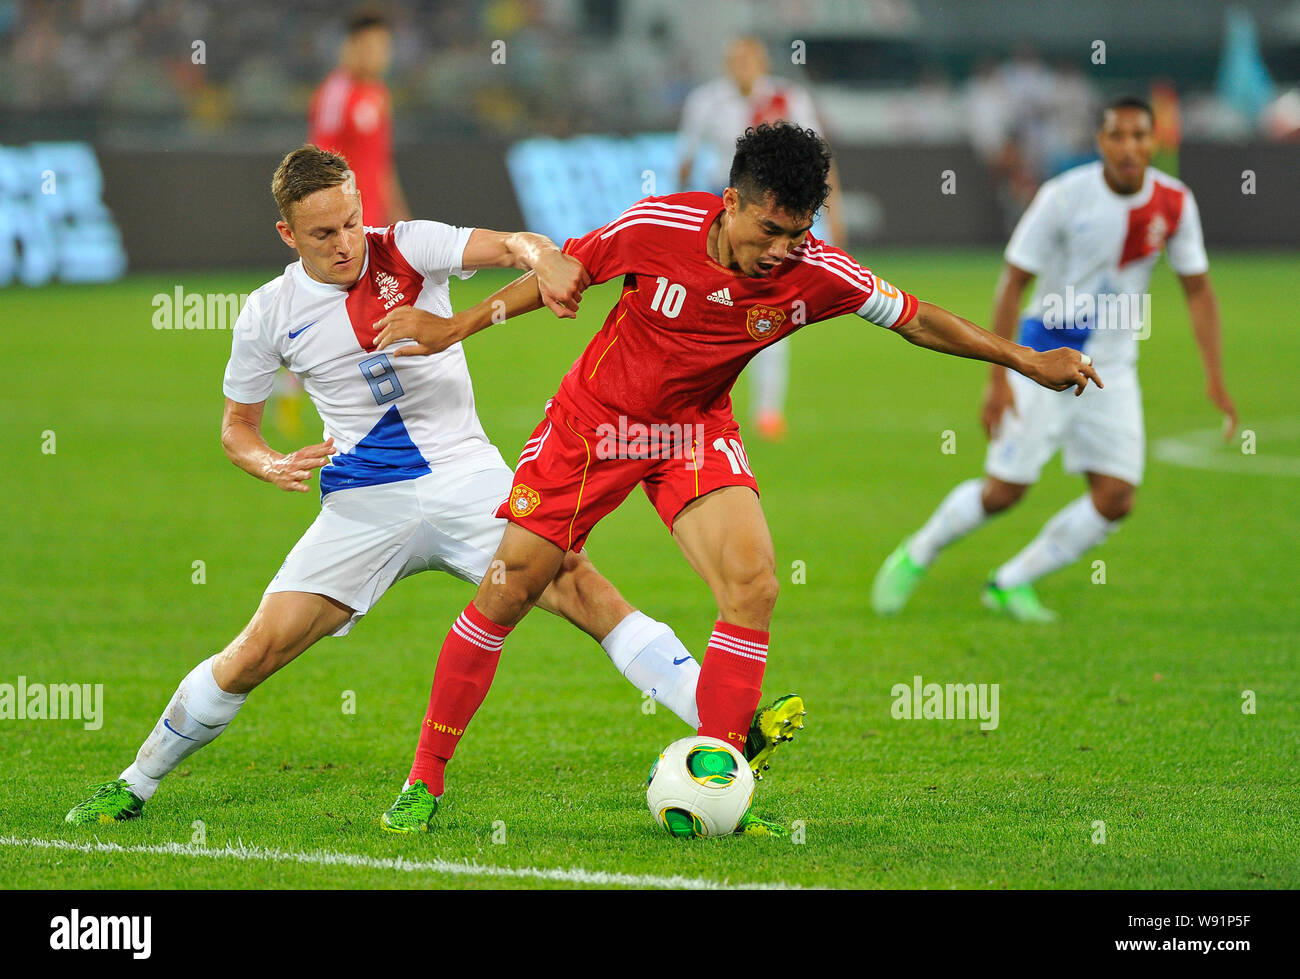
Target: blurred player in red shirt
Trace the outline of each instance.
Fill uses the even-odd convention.
[[[1089,357],[1067,347],[1043,352],[1021,346],[899,289],[808,232],[828,193],[829,151],[817,133],[783,123],[749,130],[739,141],[724,194],[688,193],[643,199],[610,223],[564,246],[595,283],[621,278],[621,296],[598,333],[569,371],[520,458],[510,496],[497,512],[510,521],[494,559],[503,573],[487,577],[444,641],[408,786],[390,812],[422,812],[417,828],[426,830],[443,789],[445,765],[490,686],[503,642],[561,568],[567,552],[581,550],[589,532],[640,484],[689,563],[712,590],[719,612],[697,681],[698,732],[744,749],[759,700],[778,585],[773,544],[729,396],[736,377],[758,352],[808,324],[850,313],[936,351],[1001,364],[1054,391],[1098,381]],[[416,340],[391,349],[391,357],[432,354],[495,322],[541,307],[536,279],[525,275],[472,308],[447,319],[409,308],[394,310],[378,322],[377,352],[404,338]]]
[[[756,36],[739,37],[728,45],[725,58],[726,76],[700,85],[690,93],[685,101],[679,135],[678,188],[691,189],[698,147],[707,146],[713,151],[698,185],[719,195],[727,184],[734,142],[748,127],[783,121],[822,133],[824,129],[810,92],[798,83],[769,74],[770,63],[765,46]],[[790,344],[770,344],[754,358],[748,374],[751,382],[751,414],[756,430],[764,439],[782,440],[786,432],[785,405],[790,373]],[[829,180],[832,191],[822,215],[814,225],[813,234],[842,249],[848,248],[837,167],[832,159]]]
[[[325,79],[313,97],[309,113],[309,141],[321,148],[341,154],[350,162],[363,205],[363,225],[380,228],[411,217],[393,161],[391,98],[383,79],[391,60],[392,34],[385,18],[376,12],[360,12],[350,17],[337,68]]]
[[[325,150],[337,153],[349,161],[363,207],[362,224],[369,227],[384,227],[411,217],[393,161],[391,99],[383,78],[391,62],[392,33],[384,17],[375,11],[361,10],[349,17],[337,68],[327,76],[314,95],[309,110],[309,142]],[[304,430],[302,416],[306,399],[299,379],[284,370],[278,375],[272,395],[273,415],[280,430],[290,437],[300,437]]]

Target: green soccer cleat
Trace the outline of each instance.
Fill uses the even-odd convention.
[[[431,819],[437,812],[441,797],[432,795],[422,780],[418,780],[405,789],[391,807],[379,817],[381,824],[387,832],[401,833],[429,832]]]
[[[778,745],[793,739],[795,732],[804,729],[803,717],[806,713],[802,699],[797,695],[784,695],[767,707],[760,708],[755,714],[744,745],[744,754],[758,780],[763,778],[762,772],[770,767],[769,760]]]
[[[991,580],[985,584],[980,600],[984,606],[1000,614],[1006,615],[1020,622],[1047,624],[1058,621],[1057,613],[1043,606],[1031,585],[1025,584],[1006,589],[1000,588]]]
[[[751,811],[747,811],[734,832],[734,835],[759,836],[767,836],[781,838],[788,836],[787,830],[781,825],[761,818],[755,815]]]
[[[878,615],[894,615],[902,610],[918,586],[927,569],[913,561],[908,550],[910,537],[902,542],[885,560],[878,571],[872,584],[871,606]]]
[[[65,823],[77,826],[93,823],[110,824],[135,818],[141,815],[144,801],[131,792],[127,781],[119,778],[96,786],[91,796],[71,809],[65,816]]]

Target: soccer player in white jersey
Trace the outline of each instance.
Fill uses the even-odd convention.
[[[223,446],[233,464],[285,491],[308,492],[312,471],[320,469],[321,513],[288,555],[246,628],[220,653],[204,660],[185,677],[131,765],[67,814],[69,824],[106,823],[138,816],[166,773],[227,728],[253,688],[325,636],[345,636],[395,581],[420,571],[441,570],[477,585],[484,577],[507,524],[493,513],[511,492],[513,473],[480,427],[464,352],[458,344],[433,357],[394,358],[375,351],[376,322],[404,309],[451,316],[448,281],[485,267],[531,269],[552,312],[572,317],[586,282],[582,267],[543,236],[454,227],[430,221],[400,222],[388,228],[363,228],[359,196],[344,157],[307,145],[284,157],[271,184],[282,219],[276,229],[300,258],[251,295],[237,323],[224,382]],[[581,553],[568,553],[564,571],[542,603],[599,641],[621,673],[693,727],[699,726],[694,692],[700,667],[669,627],[633,609]],[[268,447],[260,432],[262,414],[280,365],[301,377],[325,424],[326,440],[284,455]],[[780,720],[767,716],[759,738],[770,748],[788,737],[801,701]]]
[[[1207,397],[1225,416],[1224,439],[1236,430],[1236,410],[1223,382],[1220,360],[1220,320],[1195,200],[1188,186],[1148,165],[1153,149],[1153,114],[1147,102],[1125,97],[1105,107],[1097,137],[1101,160],[1076,167],[1045,183],[1019,222],[1006,249],[1004,267],[995,295],[993,327],[1001,336],[1012,336],[1024,288],[1036,276],[1037,288],[1020,321],[1020,342],[1040,350],[1069,344],[1089,357],[1106,380],[1105,390],[1087,389],[1078,400],[1041,389],[994,366],[981,415],[990,439],[983,476],[954,487],[925,524],[886,559],[873,583],[872,605],[879,614],[901,611],[926,571],[944,547],[1017,503],[1037,480],[1045,463],[1061,448],[1066,472],[1085,475],[1088,491],[1055,514],[1025,548],[995,570],[980,596],[987,607],[1021,621],[1051,622],[1057,615],[1040,603],[1031,582],[1068,565],[1104,540],[1130,512],[1144,472],[1145,436],[1137,369],[1138,341],[1149,331],[1148,288],[1151,271],[1163,249],[1182,285],[1207,380]]]
[[[702,175],[702,189],[720,195],[727,184],[737,140],[750,127],[783,121],[824,134],[824,129],[810,92],[800,84],[768,74],[770,63],[761,39],[749,36],[735,38],[725,50],[725,76],[707,82],[692,90],[685,100],[679,132],[678,190],[689,191],[701,147],[710,149],[711,162]],[[751,419],[760,436],[773,442],[784,438],[786,431],[785,405],[790,373],[790,347],[788,341],[769,345],[752,359],[747,371],[751,387]],[[837,247],[847,248],[838,170],[833,160],[829,180],[833,191],[812,229],[812,234]]]

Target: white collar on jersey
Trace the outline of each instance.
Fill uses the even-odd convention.
[[[737,97],[750,101],[759,98],[767,98],[772,96],[777,90],[776,82],[771,75],[764,74],[757,78],[748,96],[743,95],[734,81],[728,76],[724,76],[730,87]]]
[[[300,257],[291,267],[298,281],[303,287],[322,295],[348,291],[353,287],[332,284],[318,281],[307,273]],[[369,257],[369,243],[367,238],[365,245],[365,254],[361,271],[357,281],[359,282],[365,276],[368,269]]]
[[[1104,173],[1104,164],[1098,160],[1097,167],[1097,178],[1106,194],[1113,200],[1122,203],[1131,208],[1141,207],[1151,199],[1154,186],[1154,169],[1149,165],[1145,168],[1143,185],[1136,193],[1127,195],[1120,194],[1113,190],[1107,182]]]

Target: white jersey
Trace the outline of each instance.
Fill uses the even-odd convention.
[[[730,78],[720,78],[701,85],[689,94],[684,105],[679,137],[679,151],[683,158],[694,155],[701,144],[710,145],[714,151],[710,171],[706,174],[707,190],[718,193],[727,186],[736,141],[749,126],[784,121],[824,134],[810,94],[798,84],[770,76],[761,76],[756,82],[749,96],[744,96]]]
[[[384,229],[365,229],[366,254],[360,279],[349,288],[327,284],[310,278],[299,260],[251,295],[238,320],[223,384],[225,396],[246,405],[264,402],[271,393],[277,369],[282,365],[300,377],[323,421],[325,437],[333,437],[337,453],[319,475],[322,496],[339,489],[396,482],[500,457],[479,424],[466,359],[459,343],[436,355],[393,359],[374,350],[374,323],[397,306],[408,305],[445,317],[452,314],[448,285],[449,277],[469,278],[460,265],[471,230],[429,221],[409,221]]]
[[[1067,346],[1087,352],[1098,366],[1134,366],[1138,357],[1137,342],[1149,329],[1149,279],[1161,249],[1166,249],[1171,267],[1180,275],[1202,274],[1209,269],[1198,212],[1191,190],[1175,178],[1148,166],[1141,190],[1131,195],[1118,195],[1105,181],[1101,161],[1078,166],[1044,183],[1020,220],[1005,251],[1006,261],[1037,276],[1036,289],[1021,321],[1020,343],[1041,351]]]

